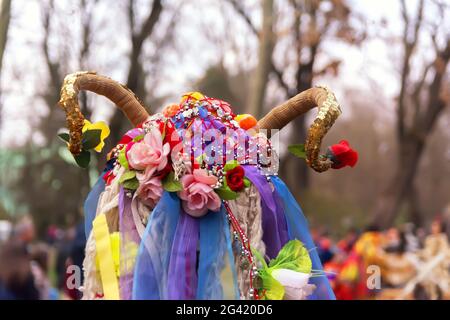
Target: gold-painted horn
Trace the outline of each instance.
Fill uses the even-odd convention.
[[[81,152],[82,129],[84,124],[84,117],[80,110],[78,102],[78,93],[82,90],[90,91],[106,97],[118,106],[134,126],[138,125],[147,119],[149,115],[142,103],[130,89],[123,85],[109,78],[98,75],[94,72],[88,72],[84,71],[70,74],[65,77],[61,90],[61,95],[59,103],[60,107],[64,109],[66,116],[67,125],[70,133],[69,149],[72,154],[76,155]]]
[[[320,151],[322,140],[341,113],[341,109],[334,95],[328,88],[319,86],[302,92],[290,99],[281,105],[274,108],[268,114],[258,121],[258,127],[261,129],[281,129],[297,117],[307,112],[317,106],[318,108],[318,113],[315,119],[309,129],[305,146],[307,161],[308,165],[316,171],[321,172],[328,170],[331,166],[331,161],[325,158],[320,156]]]

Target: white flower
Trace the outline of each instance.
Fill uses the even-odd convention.
[[[287,300],[303,300],[307,298],[307,296],[311,295],[314,290],[316,286],[312,284],[308,284],[310,274],[302,273],[287,269],[277,269],[272,271],[272,276],[279,282],[283,285],[285,290],[284,299]]]

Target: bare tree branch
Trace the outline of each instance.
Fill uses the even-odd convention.
[[[400,91],[398,99],[397,116],[397,135],[400,139],[406,135],[406,121],[407,117],[406,112],[406,98],[407,86],[410,70],[410,61],[415,48],[418,42],[419,34],[422,23],[424,5],[424,1],[420,0],[417,11],[413,37],[411,40],[409,36],[410,20],[408,14],[405,0],[400,0],[401,8],[401,13],[404,25],[403,38],[403,47],[404,51],[403,66],[402,64]]]
[[[59,90],[58,89],[62,81],[62,76],[60,70],[60,66],[58,62],[53,62],[50,56],[50,48],[49,43],[51,31],[51,17],[54,13],[54,2],[55,1],[51,0],[48,7],[45,11],[43,16],[44,36],[44,40],[42,44],[44,56],[50,76],[51,86],[54,92]],[[58,102],[56,98],[55,103]]]
[[[232,5],[234,9],[244,20],[247,24],[247,25],[250,29],[254,35],[258,36],[259,35],[259,31],[258,30],[253,23],[250,17],[246,12],[242,6],[241,7],[240,1],[234,0],[228,0],[228,2]]]
[[[227,0],[232,5],[234,9],[241,17],[246,23],[250,30],[256,37],[260,37],[260,33],[252,21],[250,17],[242,7],[239,1],[235,0]],[[274,63],[273,59],[271,59],[271,70],[274,74],[280,85],[285,91],[288,96],[292,95],[293,91],[283,78],[283,73]]]
[[[146,39],[150,37],[159,18],[162,11],[162,7],[161,0],[154,0],[152,6],[151,11],[145,20],[140,30],[137,34],[133,31],[132,40],[132,48],[130,56],[130,61],[131,63],[127,79],[127,86],[139,96],[142,96],[142,92],[139,92],[138,87],[140,78],[142,75],[142,68],[140,58],[144,41]],[[133,13],[133,2],[134,1],[130,0],[129,7],[130,12]],[[133,30],[134,15],[130,21],[130,29]]]

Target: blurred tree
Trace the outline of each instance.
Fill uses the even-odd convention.
[[[212,97],[219,97],[223,100],[229,102],[234,108],[235,112],[239,112],[239,106],[244,106],[243,100],[244,96],[231,88],[231,84],[238,82],[238,86],[246,87],[246,82],[241,78],[237,76],[231,78],[221,62],[220,64],[209,67],[205,72],[203,76],[194,83],[194,90],[201,92],[206,95]]]
[[[8,32],[11,14],[11,0],[0,0],[0,56],[0,81],[1,79],[3,58],[6,47],[8,36]],[[2,108],[0,103],[0,120],[1,118],[1,112]],[[1,96],[1,87],[0,89],[0,98]]]
[[[263,115],[264,98],[272,64],[272,57],[275,40],[275,36],[273,28],[275,23],[274,5],[273,0],[262,0],[262,28],[259,37],[259,44],[258,63],[256,67],[255,74],[252,85],[253,86],[250,92],[250,98],[248,108],[248,112],[253,115],[258,119]]]
[[[2,64],[3,56],[5,51],[7,40],[7,36],[11,14],[11,0],[0,0],[0,34],[0,74],[1,76]]]
[[[450,35],[448,31],[444,29],[443,44],[439,44],[438,38],[441,33],[439,28],[444,26],[444,11],[449,9],[444,6],[439,6],[438,11],[439,13],[431,27],[427,26],[424,21],[425,0],[419,0],[414,19],[408,12],[405,1],[401,0],[401,13],[403,25],[402,46],[403,52],[400,79],[400,92],[397,100],[396,115],[397,159],[395,174],[380,198],[374,210],[373,222],[383,227],[391,225],[400,211],[402,204],[406,202],[412,221],[419,225],[423,224],[423,219],[415,182],[419,164],[426,146],[427,140],[444,108],[450,103],[450,92],[448,82],[445,76],[450,56]],[[425,34],[432,40],[434,53],[430,63],[424,63],[425,66],[418,78],[411,72],[413,64],[417,67],[417,59],[421,57],[421,50],[417,50],[421,42],[421,34]]]
[[[361,20],[344,1],[318,0],[300,0],[278,1],[279,13],[284,18],[282,19],[275,19],[275,10],[271,7],[272,1],[263,1],[263,30],[259,31],[254,25],[250,16],[246,11],[241,2],[234,0],[228,0],[239,15],[248,23],[250,29],[260,40],[259,62],[256,68],[255,83],[250,94],[251,100],[249,109],[257,115],[261,114],[264,106],[263,99],[268,78],[266,74],[269,56],[270,58],[270,70],[284,91],[287,99],[311,87],[316,76],[321,76],[327,73],[337,75],[340,59],[330,58],[326,64],[319,67],[316,62],[324,42],[331,40],[337,40],[352,44],[360,44],[365,38],[365,29],[360,25],[354,26],[355,21],[361,22]],[[293,157],[286,156],[282,160],[281,173],[293,193],[297,195],[309,186],[309,170],[304,162],[298,160]],[[306,140],[306,120],[304,116],[294,121],[292,133],[289,143],[296,143]],[[282,49],[284,58],[273,59],[276,54],[269,54],[275,44]],[[276,20],[285,25],[279,31],[270,31]],[[292,22],[286,27],[286,19],[289,14]],[[293,73],[294,77],[290,77]]]
[[[45,227],[52,223],[63,225],[74,223],[79,219],[84,198],[88,191],[90,179],[88,170],[81,170],[75,166],[68,164],[61,154],[65,147],[57,137],[57,133],[65,121],[64,114],[57,106],[61,84],[65,75],[72,71],[70,67],[72,44],[77,37],[59,25],[65,14],[64,8],[57,6],[54,0],[40,3],[43,31],[41,49],[48,75],[48,80],[45,86],[40,84],[40,91],[41,97],[47,107],[48,112],[40,121],[38,127],[33,129],[42,133],[45,140],[45,145],[41,147],[34,146],[32,139],[22,148],[26,160],[18,180],[19,190],[19,200],[28,205],[28,210],[33,217],[40,233],[45,232]],[[81,59],[87,59],[90,42],[86,41],[79,46],[80,50],[77,54]],[[82,15],[89,15],[86,8],[87,4],[86,0],[80,0],[76,7]],[[85,23],[81,28],[83,33],[81,39],[90,38],[90,28]],[[82,111],[89,119],[91,111],[86,108],[86,103],[82,103]],[[55,40],[61,42],[55,47]],[[88,10],[95,10],[93,6]],[[90,1],[95,5],[96,1]],[[70,175],[71,179],[67,179]]]
[[[153,0],[150,11],[141,26],[137,25],[135,17],[135,0],[128,0],[128,19],[131,43],[131,48],[129,55],[130,66],[127,73],[127,77],[126,86],[142,99],[146,98],[145,78],[146,76],[143,67],[142,53],[144,42],[150,38],[161,15],[163,8],[161,0]],[[111,136],[107,142],[106,149],[110,150],[113,145],[120,139],[123,133],[123,129],[126,124],[126,120],[120,110],[116,108],[110,122]]]
[[[46,85],[39,84],[43,100],[47,106],[48,112],[40,121],[37,131],[41,132],[45,140],[45,146],[38,148],[30,141],[24,149],[27,159],[18,182],[20,186],[20,201],[28,204],[30,212],[34,217],[41,233],[48,223],[70,224],[78,219],[83,201],[89,189],[90,171],[80,169],[67,163],[67,157],[63,156],[65,147],[55,136],[64,123],[64,114],[57,106],[61,86],[64,76],[74,70],[73,65],[78,69],[95,69],[96,65],[89,63],[90,59],[93,34],[93,17],[98,14],[97,5],[102,2],[98,0],[80,0],[76,3],[63,5],[52,0],[41,3],[43,34],[41,47],[48,75],[48,81]],[[151,35],[162,11],[162,5],[160,0],[149,1],[150,9],[148,16],[144,17],[142,25],[137,25],[135,12],[136,0],[127,0],[127,13],[129,29],[130,51],[126,58],[130,62],[126,74],[126,85],[141,97],[145,97],[145,74],[142,64],[142,52],[144,43]],[[120,138],[126,119],[116,108],[110,122],[111,135],[104,150],[108,150]],[[67,14],[76,14],[80,17],[79,28],[66,24]],[[87,105],[87,96],[81,95],[82,113],[89,119],[92,111]],[[99,169],[104,166],[103,158],[98,165]]]

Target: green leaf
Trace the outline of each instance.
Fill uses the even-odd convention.
[[[221,199],[226,200],[233,200],[237,198],[238,197],[238,193],[233,191],[228,187],[224,187],[220,188],[215,190],[215,191],[219,196]]]
[[[164,125],[162,133],[162,140],[164,141],[166,134],[167,119],[166,121],[165,119],[164,124]]]
[[[266,299],[271,300],[282,300],[284,296],[285,292],[284,286],[278,281],[270,274],[265,272],[263,272],[260,276],[262,280],[263,284],[263,289],[265,289],[266,290],[265,295]]]
[[[174,178],[174,173],[172,170],[165,178],[163,181],[163,187],[166,191],[171,192],[177,192],[182,190],[182,186],[180,182],[181,181],[176,181]]]
[[[82,149],[81,153],[73,157],[78,165],[82,168],[87,168],[90,162],[90,157],[91,155],[89,151],[83,150]]]
[[[83,133],[82,145],[84,150],[88,150],[93,149],[99,145],[101,141],[101,130],[99,129],[94,129],[92,130],[88,130]]]
[[[122,185],[124,189],[135,190],[139,187],[139,182],[135,176],[134,178],[124,181]]]
[[[69,133],[62,133],[58,134],[58,137],[62,140],[68,143],[69,143],[70,137]]]
[[[126,156],[126,147],[123,147],[120,151],[118,155],[118,160],[120,165],[125,168],[128,169],[129,169],[129,165]]]
[[[276,258],[270,261],[269,266],[270,269],[287,269],[292,270],[298,272],[306,273],[310,274],[312,267],[312,263],[307,249],[302,242],[296,239],[290,241],[281,249]]]
[[[133,140],[134,142],[138,142],[142,140],[144,138],[144,134],[136,136]]]
[[[123,173],[119,180],[119,183],[122,184],[127,181],[132,179],[136,177],[136,171],[131,171],[132,170],[128,171],[125,171],[127,172]]]
[[[244,178],[244,184],[246,188],[250,187],[251,183],[249,179],[248,178]]]
[[[253,254],[261,264],[263,268],[263,269],[267,269],[268,268],[267,264],[264,259],[264,258],[261,253],[257,250],[253,248],[251,248],[251,250]]]
[[[294,144],[296,145],[292,145],[288,146],[288,148],[289,152],[298,157],[304,159],[306,159],[306,155],[305,146],[304,144]]]
[[[228,162],[225,165],[223,169],[225,172],[229,170],[233,169],[239,165],[239,162],[236,160],[232,160]]]

